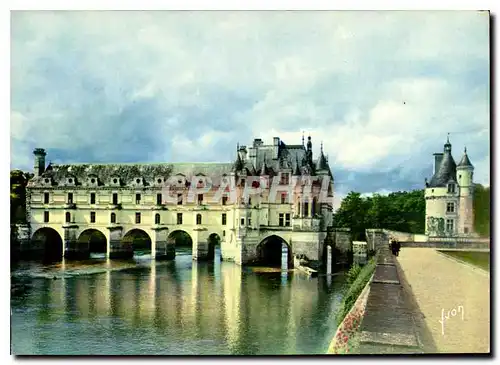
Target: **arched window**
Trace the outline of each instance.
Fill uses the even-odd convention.
[[[160,215],[161,214],[157,213],[155,215],[155,224],[160,224]]]
[[[202,225],[202,218],[201,214],[197,214],[196,219],[196,224],[200,225],[201,223]]]
[[[110,219],[111,223],[116,223],[116,215],[113,211],[110,216]]]
[[[71,221],[71,214],[70,212],[66,212],[65,217],[65,219],[66,223],[70,223]]]

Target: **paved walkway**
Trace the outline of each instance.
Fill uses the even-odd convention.
[[[421,339],[424,344],[430,340],[438,353],[485,353],[490,351],[490,280],[489,275],[447,258],[432,248],[403,248],[398,258],[400,269],[401,280],[406,282],[423,317],[422,323],[427,327],[428,339]],[[440,323],[444,317],[444,325]]]

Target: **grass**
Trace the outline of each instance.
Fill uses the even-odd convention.
[[[490,265],[490,252],[459,251],[455,251],[439,250],[440,252],[462,261],[469,263],[484,270],[489,271]]]

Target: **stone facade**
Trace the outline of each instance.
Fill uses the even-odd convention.
[[[462,158],[457,166],[451,154],[451,144],[448,140],[444,146],[444,152],[434,154],[434,174],[430,182],[426,181],[425,197],[426,201],[426,215],[425,219],[426,223],[425,232],[429,237],[441,237],[474,236],[473,227],[473,172],[474,168],[469,159],[466,149]]]
[[[45,164],[46,152],[42,149],[35,149],[35,175],[29,182],[27,188],[27,214],[32,242],[37,232],[56,232],[61,239],[64,256],[68,258],[78,258],[88,250],[88,244],[80,242],[82,235],[90,229],[100,232],[106,240],[106,255],[110,258],[129,256],[134,249],[123,239],[139,229],[150,238],[152,258],[171,259],[176,253],[171,234],[177,231],[185,231],[192,238],[194,259],[204,259],[210,256],[210,237],[216,235],[220,240],[222,258],[244,264],[258,261],[262,246],[270,239],[279,239],[285,243],[291,255],[304,255],[310,260],[322,260],[324,240],[332,222],[333,176],[322,151],[317,161],[312,159],[312,143],[309,136],[307,144],[287,145],[275,137],[272,144],[266,145],[259,139],[254,140],[252,147],[238,146],[234,163],[169,163],[147,164]]]

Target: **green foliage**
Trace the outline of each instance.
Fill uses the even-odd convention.
[[[11,223],[24,223],[26,219],[26,186],[28,182],[34,175],[30,173],[25,173],[20,170],[12,170],[10,174],[10,200],[11,204],[10,215]]]
[[[365,230],[369,228],[381,228],[412,233],[423,233],[425,230],[425,199],[423,190],[415,190],[408,192],[398,192],[392,193],[386,196],[375,194],[371,197],[361,197],[361,194],[356,192],[350,192],[342,202],[340,207],[334,215],[333,220],[334,226],[351,228],[351,231],[353,240],[365,240]]]
[[[336,317],[337,327],[342,322],[345,317],[349,312],[359,296],[368,282],[375,269],[376,265],[376,258],[372,258],[371,260],[358,271],[358,274],[350,284],[348,279],[348,284],[344,290],[343,300],[337,312]]]
[[[490,237],[490,187],[484,187],[480,184],[475,184],[473,205],[474,207],[474,230],[482,236],[485,237]]]
[[[361,266],[357,264],[354,264],[349,270],[346,274],[347,284],[352,284],[358,276],[361,270]]]

